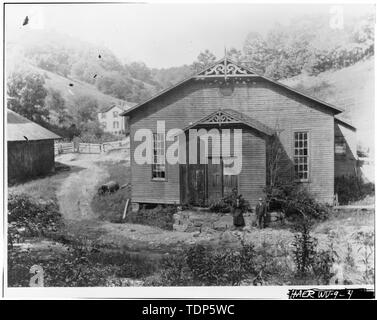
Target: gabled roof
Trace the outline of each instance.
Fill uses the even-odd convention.
[[[61,139],[61,137],[39,125],[31,121],[11,110],[7,109],[7,141],[17,141],[40,140],[57,139]]]
[[[113,103],[110,105],[102,108],[99,112],[102,113],[106,113],[115,107],[118,107],[124,111],[125,111],[137,105],[135,104],[137,103],[128,102],[126,102],[122,104],[117,103]]]
[[[259,73],[252,69],[238,64],[227,57],[222,59],[203,70],[164,90],[163,90],[156,95],[137,105],[121,113],[122,116],[126,116],[143,106],[168,92],[181,86],[194,79],[201,79],[206,78],[221,77],[225,79],[231,78],[248,77],[261,78],[283,89],[315,102],[329,109],[336,114],[343,112],[344,110],[331,104],[310,96],[292,88],[281,83],[259,74]]]
[[[214,124],[218,124],[218,125],[230,123],[241,123],[246,125],[254,129],[267,135],[273,135],[275,131],[270,128],[262,123],[242,113],[231,109],[220,109],[215,111],[183,129],[184,132],[196,126],[203,124],[203,125]]]

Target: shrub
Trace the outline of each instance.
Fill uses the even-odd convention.
[[[209,209],[211,212],[224,213],[228,213],[232,211],[232,209],[237,207],[240,208],[243,213],[248,211],[250,208],[249,202],[245,200],[242,195],[238,195],[237,189],[233,189],[230,193],[226,195],[221,199],[217,201],[216,201],[210,205]]]
[[[118,279],[117,285],[123,285],[119,278],[129,278],[140,279],[151,275],[157,270],[158,264],[155,260],[148,257],[130,254],[126,252],[112,251],[82,237],[73,239],[64,238],[64,250],[58,254],[43,256],[36,252],[28,250],[21,250],[15,247],[8,250],[8,280],[9,286],[16,287],[24,287],[29,286],[29,282],[31,275],[29,271],[32,265],[38,265],[42,267],[44,272],[44,286],[50,286],[78,287],[85,286],[108,286],[111,278],[114,285],[114,280]]]
[[[223,199],[221,199],[215,201],[210,204],[209,209],[211,212],[222,213],[228,213],[232,210],[231,209],[227,203],[225,203]]]
[[[14,242],[18,242],[22,237],[47,235],[58,231],[62,223],[61,215],[58,210],[58,206],[54,201],[38,202],[26,194],[20,193],[22,194],[9,194],[8,203],[8,240],[10,247]]]
[[[144,206],[137,212],[128,212],[125,221],[131,223],[148,225],[158,227],[162,229],[169,230],[173,230],[174,219],[173,216],[177,211],[176,206],[170,205],[158,205],[151,209]]]
[[[296,276],[304,279],[307,277],[314,278],[321,284],[329,284],[330,280],[333,276],[332,267],[334,263],[339,256],[333,247],[333,243],[331,242],[328,249],[324,249],[318,250],[317,246],[318,244],[318,240],[311,236],[310,232],[312,227],[312,223],[310,220],[300,221],[296,226],[298,232],[295,236],[293,243],[293,255],[296,268]]]
[[[28,287],[31,275],[29,273],[31,266],[37,264],[35,260],[31,254],[29,250],[24,251],[8,248],[8,287]]]
[[[343,176],[335,178],[335,193],[338,194],[338,198],[339,204],[346,204],[363,199],[366,195],[374,195],[375,188],[373,183],[364,183],[361,177],[354,175],[349,176]]]
[[[347,243],[347,254],[346,252],[345,262],[348,268],[353,269],[355,266],[355,261],[353,255],[353,251],[352,246],[348,241]]]
[[[332,250],[326,249],[328,250],[320,250],[315,254],[315,258],[313,264],[313,272],[317,279],[318,280],[323,284],[328,285],[330,281],[330,279],[335,275],[332,271],[332,266],[336,260],[335,258],[337,253]]]
[[[354,237],[360,246],[358,250],[362,255],[361,262],[364,267],[363,280],[367,283],[374,283],[374,266],[373,262],[374,246],[374,232],[370,232],[358,231]]]
[[[107,279],[116,273],[118,267],[113,265],[97,263],[90,260],[91,251],[95,248],[85,245],[76,245],[67,246],[65,253],[55,256],[49,259],[42,259],[35,255],[30,251],[24,251],[17,249],[8,250],[8,285],[12,287],[28,287],[31,275],[29,271],[32,265],[38,265],[43,268],[44,286],[52,287],[77,287],[100,286],[105,286]]]
[[[296,216],[300,216],[306,219],[324,220],[328,218],[330,212],[329,207],[315,200],[315,199],[310,193],[303,189],[299,189],[292,193],[283,206],[285,215],[288,217]]]
[[[157,265],[155,261],[147,256],[136,254],[132,254],[125,252],[113,251],[104,249],[91,252],[89,257],[91,262],[95,263],[99,263],[105,265],[111,265],[119,267],[116,272],[116,276],[121,277],[125,277],[129,278],[138,279],[148,276],[154,273],[157,269]]]
[[[298,232],[295,236],[293,243],[292,242],[294,260],[296,267],[296,272],[298,276],[303,276],[307,275],[311,270],[312,272],[312,267],[315,261],[315,257],[317,244],[317,239],[312,237],[310,234],[311,225],[309,221],[305,221],[297,225]]]
[[[162,261],[161,266],[161,274],[160,276],[161,280],[161,285],[168,286],[183,286],[192,285],[192,277],[186,261],[185,252],[181,251],[173,255],[166,256]]]
[[[328,206],[318,202],[308,191],[299,184],[295,183],[289,183],[273,186],[269,186],[265,188],[266,198],[268,204],[269,210],[280,210],[289,218],[324,220],[329,216],[330,211]]]
[[[161,266],[162,272],[160,273],[161,281],[153,280],[153,283],[161,283],[164,285],[176,286],[181,285],[205,285],[209,286],[216,285],[239,285],[242,281],[255,275],[255,251],[253,246],[248,244],[243,244],[240,250],[229,249],[221,250],[217,250],[200,245],[196,245],[164,259]]]

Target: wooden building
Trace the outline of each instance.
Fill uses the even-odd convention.
[[[12,183],[43,175],[54,170],[54,139],[60,139],[60,137],[50,131],[35,123],[8,109],[7,112],[7,136],[8,182]]]
[[[343,176],[356,175],[361,175],[360,169],[358,163],[358,159],[356,147],[356,128],[346,120],[340,117],[335,117],[335,159],[335,177]]]
[[[124,135],[129,134],[129,128],[127,120],[125,117],[121,117],[120,114],[124,111],[135,105],[136,104],[127,102],[122,104],[113,104],[107,107],[102,109],[97,115],[99,121],[104,131],[111,133],[115,135]]]
[[[225,57],[213,65],[142,103],[122,113],[130,122],[132,193],[132,203],[165,203],[169,204],[190,203],[198,205],[205,205],[220,198],[234,187],[253,205],[263,195],[263,191],[270,180],[268,166],[270,145],[277,140],[283,151],[279,159],[280,167],[287,169],[280,174],[287,175],[303,185],[322,202],[332,203],[334,194],[335,164],[335,138],[340,128],[341,134],[344,123],[336,118],[343,110],[333,105],[309,96],[273,80],[260,75],[254,71],[238,64]],[[170,164],[165,158],[169,145],[173,143],[165,140],[163,135],[157,133],[157,121],[164,121],[166,132],[174,128],[182,129],[188,138],[190,129],[197,128],[229,130],[234,137],[237,128],[242,130],[242,138],[229,140],[242,144],[242,170],[235,174],[226,164],[226,159],[220,154],[220,163],[213,162],[214,155],[209,152],[205,154],[209,163],[199,164]],[[134,151],[142,142],[134,140],[139,129],[150,129],[153,134],[153,164],[139,164],[135,162]],[[201,148],[197,157],[204,156]],[[186,155],[187,160],[191,157],[188,149]]]

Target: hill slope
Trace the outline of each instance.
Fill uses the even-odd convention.
[[[374,153],[374,62],[374,58],[359,62],[352,66],[340,70],[324,72],[316,76],[301,75],[282,81],[285,84],[295,88],[301,91],[345,109],[345,111],[342,115],[344,118],[350,120],[353,125],[357,128],[357,137],[360,144],[371,149],[371,153]]]
[[[112,51],[101,45],[92,44],[54,31],[30,30],[24,29],[12,37],[12,41],[6,40],[7,65],[16,54],[27,63],[58,75],[81,81],[94,86],[101,92],[119,99],[135,102],[140,102],[154,94],[156,90],[156,84],[151,77],[150,70],[148,75],[148,68],[142,64],[134,63],[126,66]]]
[[[134,103],[129,102],[104,94],[98,90],[95,86],[91,85],[79,80],[61,76],[51,72],[32,66],[30,67],[33,71],[41,74],[44,76],[46,83],[46,88],[51,88],[59,91],[62,95],[65,100],[67,105],[72,106],[74,102],[73,98],[80,95],[90,96],[96,99],[98,103],[99,109],[105,108],[112,104],[123,104],[125,103],[130,106],[134,105]]]

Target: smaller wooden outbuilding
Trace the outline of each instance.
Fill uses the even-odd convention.
[[[10,183],[21,181],[46,174],[54,170],[54,140],[62,138],[61,137],[35,123],[8,109],[7,112],[7,137],[8,181]]]
[[[336,116],[335,119],[335,125],[334,129],[335,139],[334,143],[335,145],[335,177],[355,175],[361,175],[360,168],[358,162],[356,136],[356,128],[352,124],[342,117]]]

